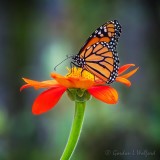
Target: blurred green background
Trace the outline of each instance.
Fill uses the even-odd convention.
[[[65,93],[54,109],[40,116],[34,116],[31,112],[31,107],[35,97],[42,91],[35,91],[31,88],[20,93],[19,89],[23,82],[20,78],[25,77],[37,80],[45,80],[50,79],[50,73],[54,71],[53,68],[68,55],[77,54],[79,50],[86,40],[95,29],[107,21],[116,19],[121,23],[123,30],[117,49],[120,57],[121,65],[128,63],[134,63],[141,68],[131,79],[133,85],[129,88],[121,84],[112,84],[119,91],[119,103],[115,105],[108,105],[93,99],[87,103],[84,124],[79,143],[71,160],[138,160],[158,160],[160,156],[160,87],[159,83],[160,73],[160,39],[160,1],[156,0],[134,0],[130,1],[124,0],[101,0],[97,1],[93,0],[50,0],[6,1],[2,0],[0,6],[0,109],[0,160],[58,160],[60,157],[66,144],[74,113],[74,103],[70,101]],[[65,74],[66,63],[64,63],[57,68],[58,73]]]

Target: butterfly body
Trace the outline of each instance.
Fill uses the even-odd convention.
[[[70,62],[76,66],[88,71],[97,77],[109,84],[113,82],[116,78],[118,74],[119,65],[119,61],[118,54],[116,50],[116,48],[121,32],[121,27],[118,21],[114,20],[115,21],[110,21],[106,23],[101,26],[96,30],[91,35],[87,40],[83,47],[80,50],[78,54],[72,57],[72,62]]]

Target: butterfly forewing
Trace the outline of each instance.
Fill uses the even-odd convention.
[[[115,43],[115,45],[116,45],[119,39],[121,32],[121,26],[117,20],[113,20],[115,21],[110,21],[104,24],[95,30],[87,40],[84,45],[79,52],[79,54],[89,46],[90,46],[96,43],[97,42],[104,41],[108,43],[111,42]]]

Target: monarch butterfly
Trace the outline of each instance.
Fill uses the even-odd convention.
[[[82,73],[85,69],[91,73],[95,76],[99,78],[109,84],[113,82],[116,78],[118,74],[119,66],[119,61],[118,54],[116,50],[116,48],[121,32],[122,28],[118,21],[117,20],[113,20],[106,23],[101,26],[95,30],[87,40],[84,45],[80,50],[78,54],[74,56],[72,56],[72,59],[71,64],[72,64],[78,67],[82,68]]]

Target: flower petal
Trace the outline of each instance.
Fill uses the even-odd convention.
[[[124,84],[129,87],[130,85],[131,87],[131,82],[127,79],[122,77],[118,77],[117,76],[116,81]]]
[[[113,104],[117,103],[118,99],[118,95],[117,91],[113,88],[109,86],[96,86],[89,88],[88,91],[92,96],[108,104]]]
[[[20,92],[25,89],[33,86],[30,86],[32,85],[26,84],[20,87]]]
[[[69,79],[71,83],[72,81],[72,87],[74,88],[78,88],[87,89],[91,87],[92,85],[93,87],[94,81],[88,79],[82,78],[69,77],[68,79]]]
[[[51,77],[55,79],[58,83],[68,88],[71,88],[72,86],[72,82],[69,81],[68,78],[65,77],[59,74],[55,73],[51,73]]]
[[[132,66],[135,66],[135,64],[127,64],[125,65],[124,65],[119,68],[118,75],[122,74],[124,72]]]
[[[23,85],[20,89],[20,91],[21,91],[26,88],[30,87],[34,87],[35,89],[46,88],[53,87],[53,85],[57,85],[58,83],[54,80],[48,80],[39,82],[39,81],[32,80],[25,78],[21,78],[28,84]]]
[[[138,66],[137,68],[133,70],[128,73],[121,76],[120,77],[126,78],[126,79],[130,77],[136,72],[138,72],[136,71],[140,68]]]
[[[95,82],[95,81],[88,79],[86,79],[82,77],[75,77],[77,76],[69,77],[65,77],[55,73],[52,73],[51,76],[53,78],[60,84],[63,86],[67,87],[68,88],[80,88],[87,89],[91,87]]]
[[[62,87],[57,87],[51,88],[41,93],[35,100],[32,107],[32,113],[37,115],[46,112],[55,106],[61,97],[64,92],[66,91],[66,87],[60,86]]]

